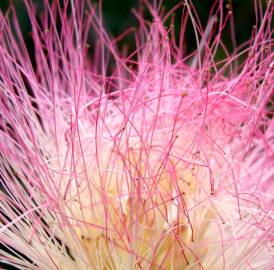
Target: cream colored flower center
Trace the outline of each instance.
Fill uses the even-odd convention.
[[[162,152],[158,151],[156,147],[148,152],[143,149],[132,147],[126,151],[119,153],[113,149],[105,147],[99,160],[90,160],[86,174],[82,162],[78,163],[75,174],[77,179],[66,179],[65,184],[62,188],[67,197],[65,201],[65,208],[74,232],[76,233],[83,255],[82,259],[76,258],[76,263],[88,269],[184,269],[188,266],[197,264],[197,268],[200,261],[205,255],[208,249],[199,242],[206,233],[209,223],[207,222],[213,214],[210,207],[195,206],[202,191],[197,180],[199,173],[199,166],[190,166],[176,158],[176,151],[165,158]]]

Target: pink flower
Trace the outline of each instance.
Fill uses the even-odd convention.
[[[183,10],[182,28],[179,40],[175,40],[172,26],[167,25],[167,17],[158,11],[160,6],[144,1],[153,18],[152,22],[145,21],[140,13],[133,11],[140,22],[139,32],[135,34],[136,50],[131,53],[121,52],[116,48],[120,38],[111,39],[104,30],[99,9],[87,2],[75,0],[65,1],[63,6],[56,0],[51,6],[44,0],[45,10],[39,20],[31,1],[25,1],[31,23],[34,51],[30,54],[21,35],[18,22],[12,7],[6,16],[0,16],[0,165],[1,185],[0,238],[1,242],[0,259],[3,265],[13,265],[20,269],[66,270],[79,269],[150,269],[269,270],[273,268],[274,256],[274,183],[273,58],[273,30],[271,26],[273,7],[270,0],[263,13],[258,11],[257,24],[249,42],[229,55],[221,40],[221,31],[230,19],[231,12],[224,12],[222,1],[212,3],[214,13],[203,31],[190,0],[175,7]],[[184,30],[187,19],[188,14],[197,38],[197,50],[191,55],[183,56]],[[223,61],[217,63],[215,55],[218,48],[228,55]],[[91,30],[96,37],[91,44],[86,44]]]

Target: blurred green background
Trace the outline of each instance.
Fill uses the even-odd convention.
[[[137,8],[140,1],[138,0],[103,0],[103,13],[105,26],[112,35],[116,36],[118,35],[128,28],[133,26],[137,27],[138,23],[131,11],[133,8]],[[250,38],[252,28],[255,23],[255,13],[253,4],[254,0],[224,0],[223,5],[226,12],[228,11],[225,7],[228,3],[232,4],[235,24],[236,41],[237,45],[241,44]],[[26,11],[23,4],[24,0],[13,0],[14,5],[18,12],[18,16],[21,24],[22,31],[27,42],[28,43],[32,43],[27,33],[31,30]],[[191,0],[197,11],[200,19],[204,26],[207,21],[210,9],[215,1],[213,0]],[[186,34],[187,52],[191,51],[196,48],[196,43],[193,29],[189,23]],[[228,24],[224,31],[222,38],[229,50],[232,50],[232,42],[228,22]],[[163,6],[168,10],[183,0],[163,0]],[[181,11],[176,11],[175,28],[175,32],[178,36],[180,25]],[[11,0],[0,0],[0,9],[4,12],[6,11]],[[42,4],[43,0],[34,0],[33,2],[42,11]],[[131,42],[130,37],[129,37],[122,41],[126,44]],[[261,1],[263,8],[266,5],[264,0],[257,0]],[[98,0],[89,0],[92,2],[98,2]]]

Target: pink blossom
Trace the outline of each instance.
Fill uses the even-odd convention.
[[[22,269],[63,270],[83,269],[114,270],[140,269],[271,270],[274,265],[274,181],[273,58],[273,29],[271,25],[273,6],[270,0],[264,9],[255,1],[257,22],[250,40],[229,54],[221,40],[222,29],[230,22],[232,14],[224,9],[222,1],[212,1],[212,13],[205,29],[200,25],[194,5],[188,0],[164,15],[160,10],[160,2],[143,1],[154,20],[144,20],[141,9],[133,11],[140,23],[139,30],[130,29],[124,34],[131,34],[135,47],[134,52],[118,49],[118,44],[123,37],[111,38],[104,30],[100,8],[85,1],[75,0],[65,1],[63,6],[56,1],[51,5],[45,0],[43,13],[40,17],[30,0],[25,2],[32,28],[31,34],[35,49],[30,53],[21,34],[18,20],[12,6],[5,16],[0,14],[0,187],[0,222],[0,262]],[[190,55],[184,55],[184,30],[188,18],[197,38],[197,50]],[[182,22],[179,40],[174,37],[174,27],[166,22],[176,8],[182,10]],[[216,49],[222,50],[227,56],[223,61],[216,61]],[[96,37],[88,44],[90,34]]]

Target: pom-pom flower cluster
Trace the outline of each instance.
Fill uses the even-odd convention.
[[[271,26],[273,7],[270,0],[263,11],[260,3],[255,3],[257,23],[250,41],[229,55],[221,40],[222,30],[230,19],[231,12],[225,11],[223,1],[212,1],[212,11],[207,26],[203,29],[197,17],[194,6],[187,0],[166,14],[161,13],[159,4],[144,1],[153,21],[144,20],[141,9],[134,12],[141,25],[135,33],[135,50],[130,53],[117,50],[117,43],[123,36],[111,40],[104,29],[100,9],[89,2],[77,0],[44,2],[44,13],[40,18],[30,0],[25,3],[32,28],[34,49],[31,53],[26,46],[12,5],[5,16],[0,14],[0,195],[0,239],[1,243],[0,256],[1,263],[22,269],[99,270],[143,269],[266,270],[272,269],[274,260],[273,242],[274,238],[274,131],[273,110],[273,30]],[[190,55],[184,55],[184,30],[189,18],[197,39],[197,50]],[[166,23],[176,8],[182,10],[182,20],[179,39],[175,39],[174,28]],[[228,55],[224,60],[217,62],[215,55],[219,48]],[[88,47],[89,35],[96,36]]]

